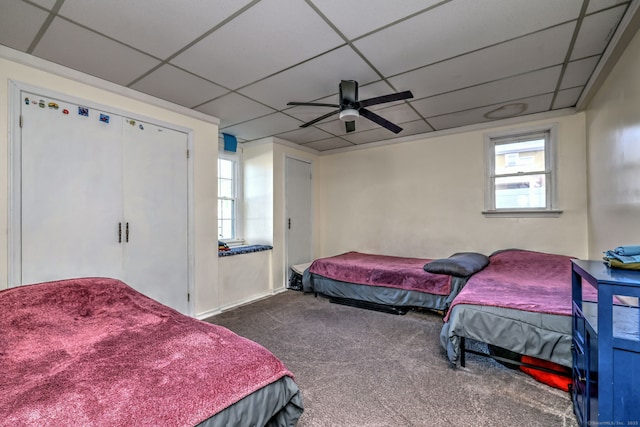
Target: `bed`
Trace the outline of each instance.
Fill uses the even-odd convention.
[[[352,251],[335,256],[317,259],[303,273],[303,291],[316,293],[326,297],[335,302],[400,314],[405,314],[409,309],[420,308],[446,312],[450,303],[466,282],[467,277],[485,266],[488,262],[488,258],[481,254],[468,252],[455,254],[450,257],[436,260],[371,254]]]
[[[224,328],[188,317],[145,296],[118,280],[103,278],[83,278],[21,286],[0,291],[0,426],[58,426],[62,425],[109,426],[151,425],[162,426],[214,426],[245,425],[294,426],[303,410],[300,392],[290,371],[267,349]]]
[[[448,358],[453,364],[461,363],[464,367],[465,337],[518,354],[545,360],[571,368],[572,314],[571,257],[560,255],[516,249],[497,251],[489,257],[490,263],[486,268],[469,278],[464,288],[452,301],[450,309],[445,317],[440,337],[442,347],[446,350]],[[595,300],[595,293],[584,297]]]

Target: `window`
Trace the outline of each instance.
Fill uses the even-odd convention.
[[[220,153],[218,160],[218,239],[229,242],[240,240],[241,196],[240,191],[241,187],[240,178],[240,159],[238,155],[231,155],[227,153]]]
[[[555,126],[517,133],[486,135],[485,141],[487,181],[485,203],[485,214],[519,214],[560,213],[555,207],[553,153],[555,134]]]

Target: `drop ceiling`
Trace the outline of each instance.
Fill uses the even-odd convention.
[[[633,31],[638,0],[447,0],[252,0],[2,0],[0,7],[0,44],[220,119],[220,131],[236,136],[241,143],[273,136],[320,152],[383,141],[393,142],[414,135],[580,106],[609,68],[615,43],[624,43],[621,30]],[[325,107],[287,106],[288,101],[338,103],[339,80],[357,80],[360,100],[410,89],[413,99],[370,107],[377,114],[404,128],[397,135],[361,117],[356,120],[356,131],[348,133],[336,115],[305,128],[299,126],[332,110]]]

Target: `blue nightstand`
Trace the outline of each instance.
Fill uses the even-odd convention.
[[[640,310],[636,302],[640,296],[640,271],[633,271],[609,268],[601,261],[573,260],[572,266],[573,332],[573,373],[572,396],[574,411],[581,426],[607,425],[622,426],[640,426]],[[583,301],[583,287],[585,283],[597,289],[597,302]]]

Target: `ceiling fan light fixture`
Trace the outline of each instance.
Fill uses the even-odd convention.
[[[351,108],[341,110],[339,116],[340,120],[347,121],[352,121],[359,117],[360,115],[358,111],[358,110]]]

